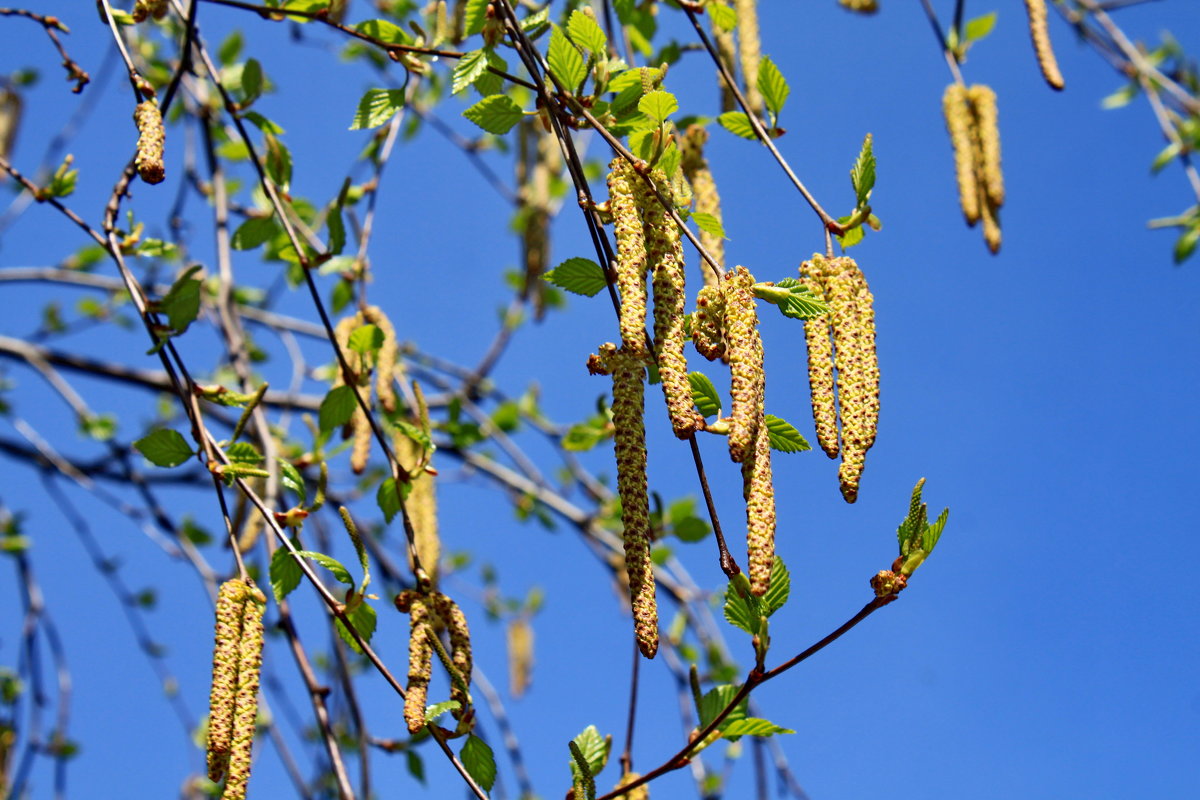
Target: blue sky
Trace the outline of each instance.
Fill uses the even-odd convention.
[[[1098,105],[1121,81],[1054,17],[1051,26],[1068,89],[1057,95],[1041,82],[1017,3],[1003,7],[994,33],[971,52],[964,74],[997,90],[1007,187],[1002,254],[993,258],[959,214],[940,97],[950,77],[917,4],[887,3],[878,18],[856,18],[825,2],[763,5],[763,45],[792,84],[780,149],[829,210],[845,214],[854,202],[847,175],[864,133],[873,133],[880,177],[871,203],[885,227],[853,251],[875,294],[883,396],[880,429],[855,506],[841,502],[834,465],[818,452],[776,457],[780,551],[792,572],[792,600],[772,621],[774,664],[828,633],[869,599],[868,577],[890,564],[911,484],[924,475],[931,509],[952,508],[942,544],[899,599],[835,645],[755,694],[764,716],[797,731],[780,742],[812,798],[867,798],[885,791],[916,798],[1172,797],[1195,791],[1200,649],[1193,595],[1200,517],[1187,497],[1200,430],[1193,400],[1200,389],[1200,282],[1195,265],[1171,266],[1172,234],[1145,230],[1148,218],[1174,215],[1195,202],[1177,166],[1149,175],[1162,139],[1144,99],[1112,112]],[[502,629],[482,614],[479,564],[493,563],[507,596],[542,587],[546,606],[536,618],[537,665],[532,692],[507,706],[540,795],[558,797],[568,786],[566,741],[590,723],[623,745],[629,621],[619,614],[606,572],[566,526],[553,533],[515,521],[509,501],[443,458],[440,518],[446,549],[473,551],[476,562],[447,583],[472,620],[480,666],[497,686],[506,684]],[[118,605],[35,472],[3,456],[2,503],[25,512],[33,565],[66,644],[74,685],[71,734],[84,748],[69,770],[74,796],[169,796],[201,762],[125,624]],[[402,337],[458,362],[474,363],[488,343],[507,292],[500,275],[517,262],[505,204],[445,141],[427,129],[394,156],[381,195],[371,298],[392,313]],[[323,203],[335,193],[367,134],[347,131],[358,97],[378,79],[313,43],[335,40],[306,26],[307,43],[289,44],[289,26],[203,4],[200,25],[211,44],[237,25],[278,89],[257,107],[284,127],[297,164],[293,191]],[[193,719],[205,713],[212,625],[205,591],[188,566],[165,555],[137,526],[76,487],[63,487],[131,588],[158,587],[158,607],[144,615]],[[761,147],[714,129],[709,155],[722,196],[729,262],[745,264],[762,280],[789,277],[823,243],[818,223]],[[536,382],[546,414],[563,423],[587,418],[607,385],[583,370],[586,355],[618,333],[607,301],[571,296],[566,310],[521,329],[494,377],[513,395]],[[93,223],[134,142],[129,88],[114,74],[91,115],[70,145],[82,178],[70,204]],[[13,162],[29,173],[74,107],[49,45],[30,22],[5,18],[0,72],[37,64],[43,77],[31,95]],[[801,327],[763,308],[769,409],[811,435]],[[106,452],[76,435],[70,411],[26,365],[4,363],[13,411],[69,455],[86,459]],[[682,744],[673,680],[658,663],[643,665],[635,769],[650,769]],[[52,265],[84,242],[76,230],[48,208],[32,207],[2,236],[0,268]],[[667,499],[698,493],[687,448],[674,440],[650,394],[651,485]],[[28,337],[52,298],[69,310],[82,291],[0,283],[0,335]],[[1154,41],[1164,27],[1194,51],[1200,6],[1178,0],[1125,10],[1117,17],[1132,35]],[[95,410],[121,414],[120,440],[136,438],[155,414],[153,396],[80,377],[76,385]],[[153,369],[142,333],[103,329],[67,336],[53,345]],[[702,441],[720,513],[740,554],[740,480],[720,441]],[[686,114],[715,112],[711,66],[690,53],[667,77]],[[68,49],[97,78],[110,41],[88,7],[73,13]],[[136,186],[132,208],[161,233],[182,169],[177,150],[164,186]],[[375,676],[366,676],[362,696],[374,734],[401,735],[400,703]],[[592,254],[581,216],[568,206],[556,221],[552,261]],[[1,581],[0,665],[15,664],[20,621],[15,579]],[[388,664],[403,673],[408,623],[383,604],[375,642]],[[696,582],[709,590],[723,586],[711,541],[676,548]],[[283,797],[288,790],[277,754],[261,743],[251,794]],[[415,796],[400,757],[374,756],[378,797]],[[210,492],[170,491],[163,496],[214,532],[221,518]],[[459,796],[448,763],[426,747],[427,797]],[[209,367],[220,352],[210,331],[196,329],[180,342],[188,362]],[[303,586],[297,604],[311,649],[328,647],[325,625]],[[200,261],[211,257],[205,210],[193,197],[186,209]],[[269,286],[279,270],[243,253],[235,264],[241,281]],[[280,640],[268,646],[268,670],[293,691],[299,684]],[[313,751],[294,737],[288,714],[311,716],[299,693],[292,711],[266,693],[302,761]],[[654,785],[656,798],[694,795],[686,769]],[[752,796],[748,753],[725,796]],[[725,635],[743,669],[753,661],[745,636],[726,626]],[[612,475],[609,450],[601,447],[583,458],[592,469]],[[33,797],[53,796],[45,764],[32,774]],[[280,308],[313,319],[305,296],[284,296]],[[263,368],[275,386],[288,382],[283,362]],[[11,420],[0,420],[0,439],[24,441]],[[500,175],[512,175],[503,154],[484,154]],[[440,113],[470,134],[450,99]],[[553,463],[534,437],[523,438],[536,458]],[[500,754],[502,780],[515,797],[511,769]],[[608,160],[602,141],[589,139],[587,153]],[[317,345],[304,345],[314,365],[329,359]],[[227,570],[226,555],[211,547],[210,561]],[[498,743],[495,724],[483,714],[484,733]],[[971,2],[970,16],[995,7]]]

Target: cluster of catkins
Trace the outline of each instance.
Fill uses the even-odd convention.
[[[982,219],[985,242],[992,253],[997,253],[1002,245],[998,211],[1004,201],[1004,187],[1000,159],[1000,142],[995,91],[980,83],[969,87],[957,83],[951,83],[943,95],[943,109],[955,156],[956,174],[961,206],[968,225],[972,227]]]
[[[474,714],[468,689],[472,671],[472,654],[469,631],[465,616],[454,601],[441,592],[408,590],[397,595],[394,601],[396,608],[410,617],[409,665],[405,695],[404,717],[410,734],[417,734],[424,726],[429,684],[432,676],[432,659],[435,652],[450,659],[444,665],[451,676],[451,699],[459,702],[459,707],[452,711],[460,733],[469,732],[473,726]],[[441,644],[439,634],[442,629],[447,631],[450,647],[448,654]]]
[[[378,306],[368,306],[363,309],[340,320],[335,329],[335,336],[340,349],[353,367],[353,353],[349,346],[349,339],[354,330],[366,324],[374,324],[384,336],[375,365],[376,382],[376,397],[379,405],[389,413],[396,410],[396,398],[394,386],[398,356],[398,345],[394,328],[385,313]],[[349,423],[350,434],[354,437],[351,452],[351,466],[355,474],[361,474],[367,466],[373,434],[369,418],[360,407],[356,407]],[[369,385],[370,368],[367,364],[359,374],[347,376],[339,365],[333,387],[345,385],[348,376],[358,386]]]
[[[250,771],[252,746],[256,729],[257,704],[263,649],[263,614],[267,598],[250,580],[234,579],[221,584],[217,599],[213,672],[207,740],[208,778],[216,783],[225,778],[223,800],[241,800],[245,798]]]
[[[830,458],[843,456],[838,475],[841,491],[846,502],[855,503],[867,451],[875,442],[879,409],[879,372],[875,344],[873,299],[865,278],[853,259],[847,257],[827,258],[815,253],[811,260],[803,263],[800,272],[802,281],[816,297],[827,303],[830,312],[805,321],[810,388],[815,428],[819,445]],[[836,397],[834,392],[836,366]]]

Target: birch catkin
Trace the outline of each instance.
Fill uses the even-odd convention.
[[[685,439],[701,426],[703,420],[694,409],[684,352],[685,280],[683,268],[683,251],[678,227],[645,181],[638,180],[634,192],[635,202],[642,217],[647,257],[646,261],[652,277],[654,308],[654,353],[673,430],[678,438]],[[672,198],[668,180],[662,171],[655,169],[650,176],[669,204]]]
[[[878,12],[879,8],[877,0],[839,0],[839,4],[848,10],[865,14],[874,14]]]
[[[738,52],[744,84],[744,95],[750,112],[760,117],[763,113],[763,98],[758,86],[758,78],[761,55],[760,33],[757,12],[757,0],[733,0],[738,18]]]
[[[384,311],[379,306],[368,306],[363,313],[364,320],[378,328],[383,336],[383,341],[378,352],[376,364],[376,393],[380,406],[389,413],[396,410],[395,382],[398,359],[398,344],[394,327]]]
[[[263,642],[262,619],[266,598],[249,580],[233,579],[221,585],[217,598],[215,639],[207,746],[208,777],[215,782],[225,778],[224,799],[244,800],[250,771],[252,747],[256,729],[257,699],[261,669]]]
[[[769,587],[771,569],[774,561],[776,516],[771,464],[771,453],[768,428],[765,421],[763,404],[760,399],[758,410],[758,423],[754,436],[753,447],[741,465],[743,481],[743,495],[747,505],[747,543],[749,579],[752,593],[759,596],[765,594]]]
[[[943,98],[943,110],[954,153],[956,177],[961,207],[968,225],[974,226],[980,219],[979,188],[976,178],[976,167],[973,117],[967,95],[967,87],[953,82],[946,88]]]
[[[685,176],[691,185],[695,201],[695,212],[713,215],[719,223],[721,219],[720,199],[711,170],[703,154],[703,149],[708,137],[707,131],[699,125],[688,126],[681,141],[681,165]],[[720,237],[701,229],[699,236],[701,245],[722,268],[725,262],[724,240]],[[709,263],[701,259],[700,268],[706,287],[717,285],[717,274]]]
[[[710,287],[705,286],[697,294],[697,308],[692,317],[692,329],[693,343],[697,351],[710,361],[724,358],[727,351],[724,335],[724,320],[725,306],[721,288],[716,286]]]
[[[134,118],[139,134],[135,163],[139,175],[143,181],[149,184],[161,183],[165,177],[165,169],[163,157],[165,134],[161,113],[155,100],[146,100],[136,106]]]
[[[639,649],[646,658],[654,658],[658,645],[658,628],[654,578],[650,552],[651,535],[646,468],[646,452],[644,418],[644,365],[639,356],[608,343],[601,346],[599,355],[593,355],[588,362],[589,370],[594,374],[611,374],[613,381],[613,401],[612,405],[618,489],[621,500],[625,559],[636,637]]]
[[[405,509],[412,524],[415,536],[414,544],[420,564],[436,588],[438,566],[440,559],[440,541],[438,527],[436,489],[435,477],[423,469],[411,480],[411,489],[405,504]],[[393,437],[393,445],[398,463],[411,470],[422,456],[422,447],[398,429]],[[410,563],[410,569],[416,566]]]
[[[1029,29],[1037,60],[1043,76],[1049,86],[1060,91],[1064,88],[1065,83],[1057,62],[1050,40],[1047,22],[1047,8],[1045,0],[1024,0],[1029,21]]]
[[[434,634],[432,613],[424,597],[414,591],[405,591],[396,596],[394,603],[399,611],[410,615],[409,665],[405,693],[404,716],[409,734],[417,734],[424,726],[429,684],[432,674],[433,643],[430,639]]]
[[[741,463],[752,450],[756,431],[760,422],[760,409],[764,396],[763,354],[761,338],[757,329],[758,322],[753,292],[754,278],[745,267],[739,266],[726,274],[724,283],[725,321],[724,326],[731,373],[731,412],[728,438],[731,460]]]
[[[471,706],[471,697],[464,687],[469,684],[472,677],[473,661],[469,630],[466,617],[456,603],[445,594],[438,592],[431,592],[430,597],[433,610],[447,630],[451,648],[450,653],[452,663],[461,681],[452,679],[450,698],[459,702],[460,706],[451,713],[458,720],[467,726],[464,730],[460,724],[460,732],[466,732],[470,727],[473,718],[470,714]]]
[[[266,599],[262,592],[251,584],[247,584],[246,597],[243,608],[242,628],[238,651],[238,677],[228,769],[222,800],[244,800],[250,775],[252,748],[256,730],[257,699],[260,682],[263,644],[263,615]]]
[[[616,274],[621,303],[619,324],[623,348],[632,353],[645,353],[645,324],[647,300],[645,281],[647,253],[642,222],[635,204],[635,185],[640,179],[624,159],[618,157],[611,162],[608,179],[609,205],[613,217],[617,252]]]
[[[875,347],[873,300],[862,274],[853,259],[843,257],[829,260],[827,288],[835,353],[839,413],[841,418],[841,441],[842,463],[839,469],[839,482],[844,499],[851,503],[856,501],[866,453],[875,441],[878,413],[878,383],[879,377]]]
[[[811,403],[815,430],[819,446],[831,458],[838,457],[839,451],[836,402],[834,392],[833,347],[830,335],[830,315],[828,313],[804,321]],[[801,266],[801,280],[814,296],[828,302],[826,290],[826,260],[816,253],[811,260]]]
[[[164,18],[168,10],[168,0],[136,0],[131,15],[135,22],[141,22],[151,17],[156,20],[160,20]]]
[[[1005,196],[1001,164],[997,106],[995,93],[988,85],[976,84],[967,91],[975,121],[975,129],[978,142],[978,161],[982,187],[989,201],[997,208],[1003,205]]]

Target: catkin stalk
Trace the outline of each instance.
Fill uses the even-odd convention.
[[[1061,91],[1065,84],[1052,47],[1047,24],[1047,8],[1045,0],[1024,0],[1029,21],[1029,31],[1039,66],[1046,82],[1051,88]]]
[[[731,459],[736,462],[743,462],[752,449],[761,414],[759,410],[764,396],[763,353],[761,338],[757,329],[758,322],[753,291],[754,278],[745,267],[739,266],[725,275],[724,287],[725,311],[725,330],[731,374],[731,411],[728,441]]]
[[[139,134],[135,163],[139,175],[143,181],[149,184],[156,184],[162,182],[166,176],[163,156],[165,133],[161,113],[155,100],[146,100],[136,106],[134,118]]]
[[[744,84],[744,94],[750,113],[762,117],[764,105],[762,95],[758,87],[758,79],[761,49],[759,25],[757,11],[757,0],[734,0],[734,5],[738,18],[738,50]]]
[[[720,199],[711,170],[703,154],[703,149],[709,135],[702,126],[693,125],[688,127],[681,141],[681,165],[685,176],[691,185],[695,202],[695,212],[711,215],[721,221]],[[724,240],[720,237],[701,229],[699,236],[701,244],[721,267],[725,264]],[[701,271],[706,287],[717,285],[717,274],[709,263],[701,259]]]
[[[834,391],[833,345],[830,336],[830,314],[804,320],[811,403],[817,440],[820,447],[832,459],[840,453],[837,423],[837,409]],[[804,263],[801,268],[801,279],[815,297],[828,301],[826,289],[827,263],[821,254],[814,254],[812,260]]]
[[[251,584],[247,584],[242,620],[242,628],[238,651],[238,678],[228,770],[222,800],[245,800],[250,773],[253,741],[256,733],[257,701],[261,672],[263,644],[263,615],[266,599],[262,592]]]
[[[678,228],[646,182],[639,180],[635,187],[634,199],[643,221],[648,266],[651,272],[654,304],[654,353],[674,434],[684,440],[702,425],[702,419],[694,409],[684,352],[685,340],[684,330],[685,286],[683,249]],[[667,201],[671,202],[672,195],[665,174],[656,168],[650,176]]]
[[[647,298],[645,279],[647,256],[644,230],[635,201],[635,184],[641,180],[623,158],[618,157],[611,162],[608,180],[610,210],[613,216],[617,254],[616,276],[621,301],[619,324],[623,347],[631,353],[645,353],[645,325]]]
[[[973,118],[965,87],[957,83],[952,83],[946,88],[943,98],[943,110],[954,153],[957,186],[963,214],[969,226],[973,226],[980,220],[979,189],[976,177],[976,166],[973,127]]]

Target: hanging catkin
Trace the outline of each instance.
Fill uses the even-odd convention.
[[[410,615],[409,663],[405,693],[404,716],[409,734],[416,734],[424,727],[429,685],[432,673],[433,644],[430,637],[435,636],[431,610],[423,596],[413,590],[400,593],[395,599],[397,609]]]
[[[1024,0],[1029,22],[1029,29],[1037,60],[1043,76],[1048,85],[1055,90],[1062,90],[1065,84],[1052,47],[1047,24],[1047,8],[1045,0]]]
[[[263,639],[262,619],[266,598],[250,581],[235,579],[223,583],[219,589],[216,608],[216,626],[207,746],[208,776],[213,781],[225,780],[224,799],[244,800],[250,771],[252,747],[256,729],[257,699],[261,670]]]
[[[776,517],[768,428],[764,416],[764,406],[761,398],[758,405],[758,424],[755,431],[752,448],[742,462],[743,495],[746,502],[748,569],[751,591],[758,596],[765,594],[769,587],[771,569],[774,562]]]
[[[685,281],[683,266],[683,251],[678,227],[645,181],[638,180],[634,190],[635,202],[643,220],[646,260],[652,279],[654,310],[654,353],[673,431],[678,438],[684,439],[691,435],[703,422],[694,408],[684,351]],[[663,171],[655,169],[650,177],[669,204],[673,200],[668,181]]]
[[[761,49],[759,25],[757,11],[757,0],[733,0],[738,19],[738,50],[744,84],[744,95],[750,113],[760,117],[763,113],[763,98],[758,86],[758,79]]]
[[[695,212],[712,215],[717,221],[721,222],[720,198],[711,171],[702,151],[708,138],[708,132],[700,125],[690,125],[681,140],[681,165],[685,176],[691,185],[695,202]],[[701,228],[699,238],[702,246],[722,268],[725,262],[724,239]],[[709,263],[701,259],[700,268],[706,287],[717,285],[717,274]]]
[[[436,478],[422,468],[411,480],[411,489],[405,504],[405,510],[412,524],[415,536],[414,543],[418,558],[424,570],[436,588],[440,555],[440,544],[437,513]],[[422,456],[422,447],[398,429],[393,436],[393,446],[397,460],[405,468],[412,469]],[[416,565],[409,563],[410,571]]]
[[[208,778],[218,782],[228,769],[237,686],[238,652],[242,621],[242,611],[246,596],[246,584],[240,580],[230,580],[220,585],[216,605],[216,623],[207,743]]]
[[[534,661],[534,632],[527,617],[523,615],[514,618],[509,622],[506,631],[506,637],[509,661],[510,692],[514,698],[522,697],[531,684]]]
[[[148,184],[157,184],[165,179],[165,169],[163,157],[165,134],[161,113],[155,100],[147,100],[137,105],[134,118],[139,134],[136,153],[135,165],[141,179]]]
[[[252,585],[247,584],[247,596],[243,607],[242,628],[238,651],[238,679],[228,769],[222,800],[245,800],[250,773],[253,741],[256,733],[257,699],[260,681],[263,644],[263,625],[262,620],[266,599],[262,592]]]
[[[376,326],[383,335],[383,341],[379,349],[376,362],[376,393],[380,406],[389,413],[396,411],[395,383],[399,350],[395,329],[387,315],[380,307],[372,305],[363,310],[363,320]]]
[[[838,0],[840,5],[848,10],[864,14],[874,14],[878,12],[879,8],[877,0]]]
[[[833,347],[830,335],[830,315],[827,313],[804,321],[810,394],[816,435],[820,448],[831,458],[838,457],[839,451],[836,402],[834,392]],[[801,268],[801,280],[814,297],[829,302],[826,291],[827,263],[818,253],[811,261],[804,262]]]
[[[943,103],[947,126],[954,150],[957,180],[960,200],[968,224],[972,226],[982,219],[985,242],[992,253],[998,252],[1002,243],[998,212],[1004,201],[1004,186],[1001,163],[996,95],[990,87],[980,84],[968,88],[958,84],[951,84],[944,94]]]
[[[594,374],[610,374],[613,379],[613,401],[612,405],[618,489],[621,498],[625,559],[636,637],[639,649],[646,658],[654,658],[658,645],[658,628],[653,569],[650,554],[651,535],[646,468],[646,450],[644,420],[644,365],[640,356],[607,343],[589,359],[588,368]]]
[[[731,459],[736,462],[743,462],[753,448],[755,435],[760,422],[760,408],[764,394],[763,353],[761,338],[757,328],[758,321],[753,291],[754,278],[745,267],[739,266],[725,275],[724,285],[725,319],[724,327],[731,372],[731,410],[728,440]]]
[[[1005,198],[1004,184],[1001,167],[999,127],[995,92],[988,85],[976,84],[967,91],[975,121],[975,129],[979,147],[977,155],[980,173],[982,178],[981,185],[988,199],[996,207],[1002,206]]]
[[[471,711],[471,697],[465,688],[472,680],[473,660],[469,630],[466,617],[456,603],[445,594],[432,591],[429,595],[433,611],[447,631],[451,648],[450,652],[452,664],[461,681],[452,679],[451,684],[450,698],[459,702],[459,708],[452,711],[452,716],[460,722],[460,734],[469,731],[473,718]]]
[[[692,329],[693,343],[697,351],[708,360],[712,361],[724,358],[727,352],[724,334],[724,319],[725,309],[722,291],[719,286],[706,287],[699,290],[697,298],[697,308],[692,317]]]
[[[625,160],[619,157],[611,161],[608,179],[609,205],[613,217],[617,254],[616,274],[621,303],[619,323],[623,347],[631,353],[645,353],[645,324],[647,301],[645,279],[647,256],[644,229],[635,201],[635,183],[641,180]]]
[[[956,176],[961,207],[968,225],[974,226],[980,219],[979,188],[976,178],[976,168],[973,117],[967,95],[967,87],[953,82],[946,88],[943,98],[943,110],[954,153]]]

